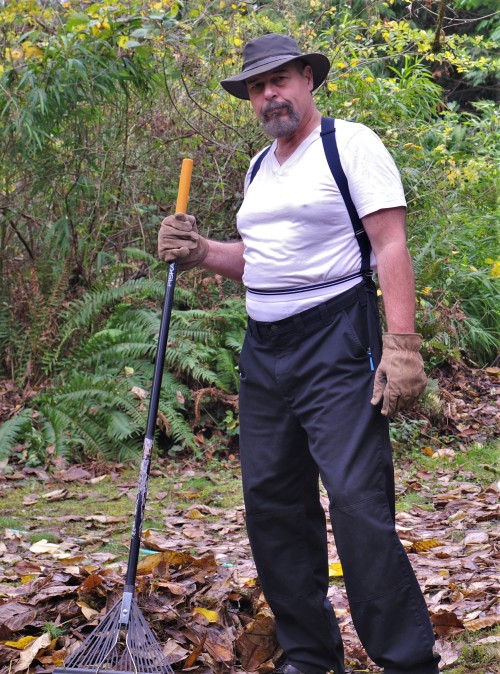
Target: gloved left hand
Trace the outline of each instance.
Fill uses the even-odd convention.
[[[381,411],[383,415],[390,417],[396,416],[400,411],[411,406],[425,389],[427,379],[424,370],[423,360],[420,351],[422,340],[421,335],[414,333],[403,334],[389,333],[384,333],[382,355],[380,363],[375,374],[374,388],[371,403],[376,405],[383,401]]]

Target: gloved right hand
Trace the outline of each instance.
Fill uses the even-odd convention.
[[[160,259],[169,262],[177,260],[179,269],[183,270],[190,269],[202,263],[208,252],[208,241],[199,234],[194,216],[180,213],[166,217],[162,222],[158,234],[158,255]]]

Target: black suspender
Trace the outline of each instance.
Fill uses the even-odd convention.
[[[253,168],[252,166],[252,170],[250,178],[250,185],[259,170],[262,162],[265,157],[268,153],[271,147],[272,146],[268,146],[268,147],[264,149],[255,162]]]
[[[358,215],[350,194],[347,178],[341,164],[336,140],[335,127],[335,119],[327,117],[322,117],[321,126],[321,136],[326,158],[333,176],[346,206],[361,253],[361,273],[365,276],[371,276],[370,261],[371,247],[370,242],[362,223]],[[263,160],[269,151],[271,146],[269,146],[260,154],[253,166],[250,178],[250,183],[252,182],[260,167]]]

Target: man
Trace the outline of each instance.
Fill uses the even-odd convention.
[[[328,596],[328,566],[325,518],[319,499],[319,476],[328,492],[332,525],[354,624],[367,653],[388,674],[437,674],[439,656],[433,651],[434,639],[424,599],[395,530],[394,480],[387,418],[414,401],[425,385],[419,335],[415,334],[414,278],[405,236],[405,201],[398,170],[377,136],[363,125],[335,120],[337,144],[350,193],[372,248],[369,263],[377,269],[388,326],[382,342],[373,281],[362,265],[362,255],[344,199],[328,165],[320,133],[322,119],[311,94],[326,78],[331,63],[323,54],[301,54],[296,42],[287,36],[271,34],[250,41],[244,48],[242,72],[220,83],[231,95],[249,100],[256,115],[274,141],[255,174],[256,158],[251,162],[237,223],[242,242],[222,243],[199,236],[193,215],[179,214],[165,218],[159,232],[159,256],[166,261],[177,259],[181,269],[196,266],[245,282],[249,323],[240,361],[240,452],[249,539],[263,590],[275,616],[278,639],[286,657],[283,674],[344,674],[344,653],[339,629]]]

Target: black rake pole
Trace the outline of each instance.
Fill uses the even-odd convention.
[[[156,353],[152,385],[143,450],[124,590],[121,600],[114,605],[95,629],[91,632],[63,666],[55,669],[52,674],[125,674],[174,674],[170,664],[143,616],[135,600],[135,586],[148,486],[151,461],[168,336],[173,303],[178,262],[174,261],[169,266]],[[183,159],[176,206],[176,212],[186,212],[193,164],[191,159]]]

